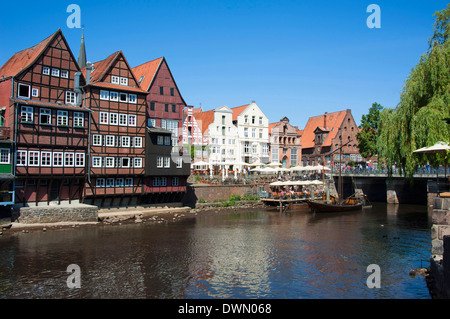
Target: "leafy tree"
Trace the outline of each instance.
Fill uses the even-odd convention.
[[[392,164],[396,164],[403,171],[405,176],[411,177],[419,164],[423,164],[429,161],[433,164],[441,163],[444,157],[437,155],[419,155],[413,154],[414,149],[432,145],[438,141],[448,141],[450,136],[448,125],[445,119],[450,116],[450,43],[448,39],[449,31],[450,9],[450,3],[446,9],[435,13],[434,35],[429,40],[429,50],[421,57],[419,62],[411,71],[406,81],[401,94],[400,101],[396,108],[392,110],[386,109],[382,111],[380,121],[380,136],[377,142],[379,155],[384,157],[389,169]]]
[[[373,103],[370,109],[368,114],[362,116],[361,124],[359,128],[362,130],[356,134],[358,141],[358,146],[360,153],[363,157],[370,157],[378,154],[377,143],[379,132],[378,128],[380,119],[380,114],[384,107],[377,103]]]

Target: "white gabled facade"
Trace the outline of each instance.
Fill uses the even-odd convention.
[[[243,161],[248,163],[252,163],[259,160],[260,162],[267,163],[270,161],[269,152],[269,121],[266,115],[262,111],[254,101],[246,107],[241,113],[237,115],[236,123],[239,139],[238,161]]]
[[[214,120],[208,127],[208,136],[210,156],[209,157],[209,162],[212,163],[235,162],[238,158],[237,149],[238,151],[238,128],[233,123],[233,111],[227,106],[223,105],[214,110]]]

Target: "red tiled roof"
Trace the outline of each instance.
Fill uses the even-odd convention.
[[[237,117],[250,105],[248,104],[246,105],[245,105],[237,107],[231,108],[232,112],[233,110],[232,119],[233,121],[237,120]]]
[[[214,120],[214,110],[208,110],[210,111],[201,112],[194,115],[195,118],[198,124],[201,128],[203,135],[209,126]]]
[[[36,45],[34,46],[16,53],[0,68],[0,78],[7,77],[15,76],[19,74],[23,70],[27,68],[32,65],[45,49],[56,35],[62,31],[60,29]]]
[[[106,88],[110,89],[114,89],[124,91],[131,91],[141,93],[146,93],[148,92],[140,88],[133,87],[115,84],[114,84],[107,82],[97,82],[95,83],[90,83],[90,85],[98,87]]]
[[[113,60],[114,62],[121,52],[122,51],[117,51],[109,56],[105,59],[94,63],[94,70],[90,75],[90,83],[101,82],[104,77],[106,73],[110,68],[112,64]],[[86,67],[85,67],[81,70],[85,78],[87,72]]]
[[[317,127],[329,131],[328,135],[322,146],[330,146],[332,141],[336,136],[341,125],[347,113],[347,109],[346,111],[340,111],[326,114],[326,128],[324,128],[324,115],[310,117],[303,131],[302,136],[302,147],[307,148],[314,147],[315,143],[314,142],[315,136],[314,132]]]
[[[140,85],[144,89],[148,91],[155,75],[161,63],[164,58],[162,57],[157,59],[153,60],[132,68],[132,70],[138,80],[143,76],[145,76],[144,77]]]
[[[128,67],[129,67],[128,63],[122,52],[123,51],[117,51],[109,56],[105,59],[94,63],[94,70],[90,76],[90,85],[95,86],[114,89],[125,91],[132,91],[137,92],[148,93],[140,87],[126,86],[114,84],[107,82],[103,82],[103,80],[110,70],[116,60],[122,56],[124,60]],[[87,73],[86,66],[81,70],[85,78]],[[132,71],[132,73],[135,78],[135,75]]]
[[[273,127],[279,124],[281,122],[278,122],[274,123],[270,123],[268,128],[269,132],[270,135],[272,132]]]

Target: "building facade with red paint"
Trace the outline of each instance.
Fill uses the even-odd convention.
[[[83,106],[79,87],[84,85],[84,78],[62,32],[59,30],[36,45],[15,54],[0,68],[0,103],[3,110],[4,124],[9,130],[9,136],[14,142],[10,159],[13,167],[13,174],[16,178],[15,187],[15,203],[21,206],[29,206],[79,202],[82,196],[86,173],[86,162],[88,151],[89,110]]]

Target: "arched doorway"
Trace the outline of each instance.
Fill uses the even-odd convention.
[[[287,164],[287,156],[284,156],[281,163],[282,163],[282,167],[285,168],[286,168]]]

